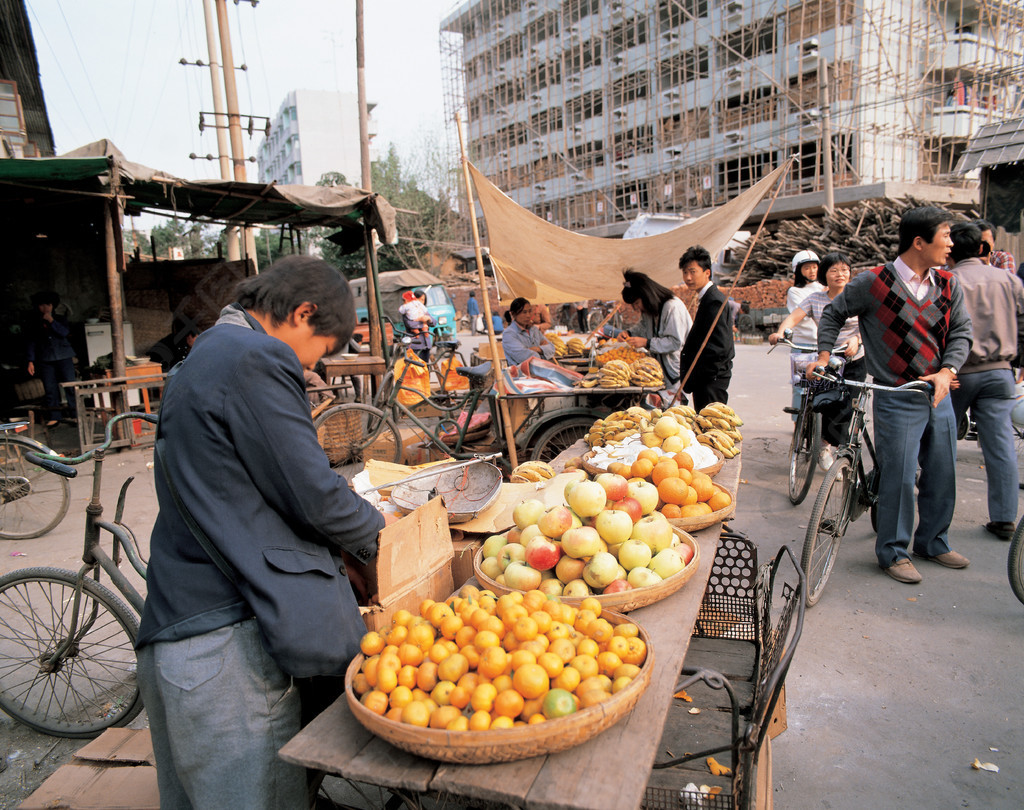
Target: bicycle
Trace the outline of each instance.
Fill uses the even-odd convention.
[[[1008,557],[1008,576],[1012,591],[1020,602],[1024,604],[1024,517],[1018,523],[1010,542]]]
[[[813,386],[809,381],[801,379],[800,384],[804,392],[800,408],[796,413],[796,419],[789,452],[789,499],[793,505],[799,505],[805,498],[814,476],[815,465],[821,449],[821,432],[822,426],[821,415],[813,410]],[[792,330],[787,329],[783,333],[783,338],[768,350],[768,354],[778,345],[784,345],[797,350],[817,355],[816,347],[799,345],[792,342]],[[846,345],[834,348],[832,355],[838,355],[845,351]],[[792,412],[791,408],[785,412]]]
[[[0,423],[0,538],[12,540],[32,539],[49,532],[61,522],[67,513],[70,501],[70,487],[66,480],[49,472],[29,459],[29,453],[52,454],[48,447],[30,438],[16,435],[27,427],[27,422]]]
[[[914,391],[930,396],[931,386],[925,381],[914,381],[895,387],[841,379],[836,371],[837,359],[833,358],[820,376],[856,391],[853,398],[848,441],[837,449],[834,462],[826,474],[811,511],[800,563],[807,579],[806,604],[811,607],[819,600],[835,562],[840,542],[850,522],[855,521],[866,510],[870,510],[872,527],[877,527],[878,479],[877,460],[872,440],[865,428],[867,402],[871,390],[893,392]],[[871,470],[866,472],[862,456],[865,449],[871,461]]]
[[[82,567],[77,571],[51,567],[35,567],[14,571],[0,578],[0,708],[15,719],[42,733],[72,738],[92,738],[111,726],[125,726],[143,709],[136,678],[135,644],[144,598],[120,570],[121,549],[137,574],[145,580],[146,566],[132,530],[121,522],[127,490],[134,477],[129,477],[121,487],[113,522],[103,521],[100,494],[104,455],[113,440],[113,427],[124,419],[141,419],[155,424],[156,415],[130,412],[116,416],[107,424],[105,442],[87,453],[73,458],[34,454],[33,462],[66,479],[78,474],[74,466],[91,459],[94,463],[92,495],[86,510]],[[101,548],[102,532],[110,532],[114,541],[112,557]],[[103,571],[128,604],[99,580]]]

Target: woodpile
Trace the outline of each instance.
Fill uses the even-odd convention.
[[[762,233],[754,247],[740,280],[741,285],[748,286],[765,279],[786,279],[790,276],[792,256],[800,250],[811,249],[820,256],[837,249],[849,256],[854,268],[874,267],[892,259],[897,255],[899,222],[902,212],[910,208],[931,203],[910,198],[898,200],[869,200],[850,207],[836,208],[832,214],[812,218],[808,216],[781,221],[773,234]],[[730,283],[735,276],[736,270],[723,274],[718,282],[721,286]],[[747,243],[734,251],[741,256],[746,255]],[[740,299],[739,287],[733,297]]]

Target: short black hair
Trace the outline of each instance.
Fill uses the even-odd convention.
[[[241,306],[268,315],[275,326],[285,322],[306,301],[317,309],[308,320],[316,335],[328,335],[335,338],[340,346],[347,344],[354,330],[355,322],[354,300],[347,280],[333,267],[325,261],[310,256],[290,255],[276,261],[266,270],[239,283],[236,289],[236,299]]]
[[[665,302],[675,297],[674,292],[643,273],[626,268],[623,272],[625,282],[622,292],[622,300],[630,305],[639,299],[645,312],[657,319]]]
[[[56,291],[49,290],[35,292],[31,297],[31,306],[37,309],[40,305],[47,304],[56,307],[60,302],[60,296]]]
[[[827,253],[819,260],[817,278],[818,282],[827,286],[826,275],[827,271],[833,266],[837,264],[845,264],[852,270],[852,263],[847,255],[839,251],[832,251]]]
[[[679,269],[681,269],[687,264],[692,261],[696,262],[700,267],[710,272],[712,269],[712,262],[710,254],[705,248],[699,245],[695,245],[686,250],[679,260]]]
[[[989,231],[995,234],[995,228],[992,223],[984,219],[981,218],[973,220],[972,224],[978,227],[980,231]]]
[[[525,297],[517,297],[510,303],[509,312],[513,318],[531,304]]]
[[[902,254],[910,249],[913,244],[915,238],[920,237],[927,243],[932,243],[940,226],[951,223],[954,218],[948,211],[936,206],[923,206],[907,210],[902,216],[899,225],[899,239],[898,254]]]
[[[959,222],[952,226],[950,234],[953,244],[949,256],[956,262],[985,255],[989,253],[989,245],[982,240],[982,233],[984,229],[975,222]]]

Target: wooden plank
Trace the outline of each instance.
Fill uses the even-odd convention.
[[[344,777],[347,764],[375,736],[357,721],[348,708],[344,694],[280,749],[279,756],[287,762],[324,771]]]
[[[695,637],[691,640],[686,662],[686,667],[711,669],[719,672],[731,681],[750,681],[754,676],[755,657],[756,649],[752,642],[728,639]]]
[[[354,781],[378,785],[387,789],[410,791],[421,793],[428,791],[438,763],[403,751],[392,746],[380,738],[373,737],[371,741],[346,764],[344,776]]]
[[[546,763],[546,757],[540,756],[515,762],[492,765],[469,765],[439,764],[430,788],[440,793],[454,793],[461,799],[489,802],[503,802],[518,806],[525,805],[528,793],[538,774]]]

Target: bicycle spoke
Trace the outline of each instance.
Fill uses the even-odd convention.
[[[838,458],[827,474],[812,509],[803,549],[801,564],[807,579],[807,592],[806,601],[809,607],[818,601],[829,576],[837,556],[839,544],[848,524],[850,500],[855,484],[853,471],[848,458]]]

